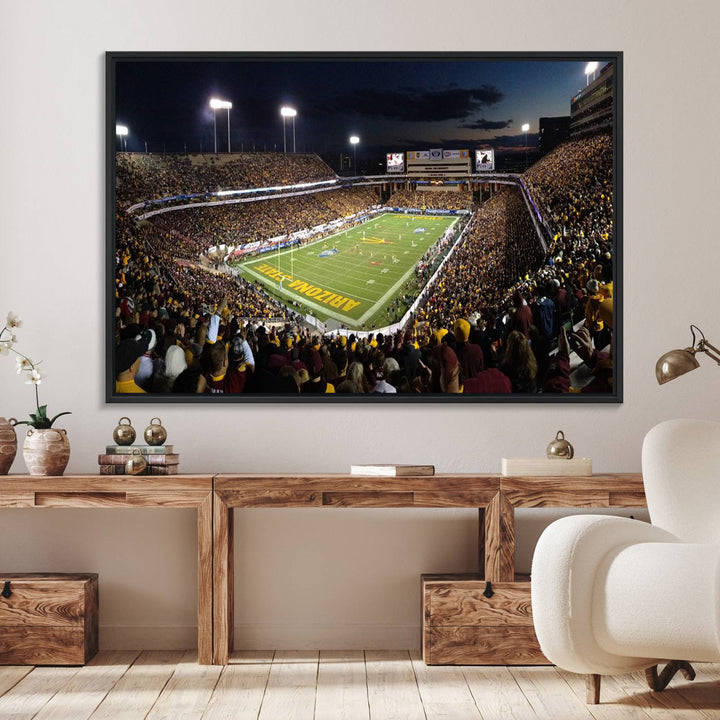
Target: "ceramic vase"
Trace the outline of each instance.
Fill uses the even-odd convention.
[[[66,431],[62,429],[37,429],[30,427],[27,432],[23,445],[23,456],[30,475],[37,476],[57,476],[62,475],[68,463],[70,454],[70,446]]]
[[[17,439],[14,427],[14,418],[8,420],[0,416],[0,475],[7,475],[17,453]]]

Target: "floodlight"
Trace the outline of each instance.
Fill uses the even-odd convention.
[[[130,133],[127,127],[122,125],[116,125],[116,135],[121,136],[126,136]]]
[[[293,152],[297,151],[296,150],[295,143],[295,118],[297,115],[297,110],[291,107],[287,106],[283,106],[280,110],[281,115],[283,119],[283,144],[284,152],[287,152],[286,142],[285,125],[285,118],[288,117],[292,118],[293,122]]]

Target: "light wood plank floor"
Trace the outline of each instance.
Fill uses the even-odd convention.
[[[550,667],[426,667],[417,651],[368,651],[322,652],[303,651],[235,652],[228,667],[197,666],[195,652],[105,652],[83,668],[51,667],[0,667],[0,720],[101,720],[167,719],[172,720],[424,720],[650,720],[720,720],[720,664],[696,664],[697,680],[688,683],[680,675],[663,693],[650,693],[641,674],[604,678],[600,706],[585,705],[585,678]]]

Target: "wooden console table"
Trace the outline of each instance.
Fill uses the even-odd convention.
[[[213,510],[213,663],[226,665],[233,646],[233,593],[234,583],[233,560],[233,508],[351,507],[360,508],[477,508],[479,513],[478,550],[478,575],[494,583],[512,583],[514,579],[514,511],[516,507],[644,507],[645,501],[641,474],[596,475],[591,477],[506,477],[498,475],[438,475],[430,477],[393,478],[374,478],[344,475],[227,475],[215,475]]]
[[[213,650],[212,583],[212,499],[213,475],[176,475],[171,477],[82,475],[78,476],[41,477],[18,475],[0,476],[0,508],[136,508],[140,507],[197,508],[198,523],[198,663],[211,665]]]
[[[0,508],[117,507],[197,508],[198,521],[198,659],[200,664],[226,664],[233,645],[233,508],[351,507],[362,508],[472,508],[478,509],[477,576],[492,583],[514,583],[514,511],[516,507],[597,508],[643,507],[645,503],[641,474],[596,475],[591,477],[505,477],[498,475],[442,475],[406,478],[372,478],[344,475],[227,475],[179,475],[170,477],[89,475],[52,477],[0,476]]]

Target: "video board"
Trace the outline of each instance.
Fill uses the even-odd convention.
[[[387,153],[386,157],[387,163],[387,173],[404,173],[404,153]]]
[[[475,151],[476,172],[491,172],[495,170],[494,157],[494,149],[483,149]]]

